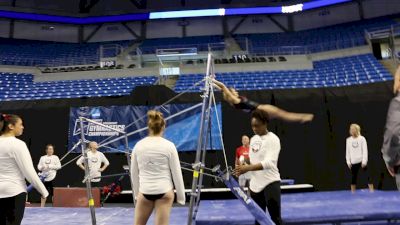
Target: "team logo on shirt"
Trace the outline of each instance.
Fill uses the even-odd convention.
[[[358,141],[353,141],[352,144],[353,149],[354,148],[358,148],[359,146],[359,145]]]
[[[51,163],[51,159],[46,159],[45,162],[45,164],[50,164]]]
[[[95,157],[91,157],[90,160],[92,163],[97,163],[98,161],[99,160]]]
[[[254,141],[251,145],[251,150],[255,153],[259,151],[261,147],[262,143],[262,141],[260,140],[256,140],[258,141]]]
[[[155,163],[150,160],[145,164],[150,165],[155,165]]]

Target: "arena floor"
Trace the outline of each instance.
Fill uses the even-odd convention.
[[[372,193],[366,190],[361,190],[353,194],[349,191],[320,192],[289,194],[282,195],[282,216],[285,224],[372,224],[378,225],[387,224],[400,224],[400,192],[394,191],[376,191]],[[200,205],[198,214],[196,220],[196,225],[226,225],[230,224],[241,225],[250,225],[254,224],[254,218],[238,200],[203,200]],[[49,207],[43,208],[27,207],[22,225],[29,225],[53,224],[64,225],[91,225],[89,209],[85,208],[63,208]],[[109,225],[114,224],[125,225],[133,225],[134,211],[132,207],[115,207],[110,207],[96,208],[97,225]],[[183,225],[187,223],[188,207],[173,207],[169,224],[174,225]],[[152,217],[147,224],[153,224]]]

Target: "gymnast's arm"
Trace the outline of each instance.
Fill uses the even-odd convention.
[[[43,164],[44,164],[43,159],[43,155],[40,159],[38,164],[37,167],[39,171],[43,171],[45,167]]]
[[[132,152],[131,161],[131,180],[133,187],[133,191],[136,199],[139,193],[139,174],[138,163],[135,148],[134,148]]]
[[[393,132],[387,124],[385,129],[384,138],[383,144],[381,149],[382,155],[389,173],[390,173],[390,175],[394,177],[395,176],[395,172],[394,168],[399,162],[399,158],[398,152],[400,152],[400,144],[398,135]]]
[[[351,152],[350,147],[350,142],[349,140],[351,139],[347,138],[346,141],[346,163],[349,169],[351,169],[351,159],[350,150]]]
[[[16,150],[13,154],[13,156],[20,170],[24,176],[28,181],[30,183],[35,187],[42,196],[42,198],[46,198],[49,194],[42,182],[36,173],[35,169],[34,168],[31,156],[27,147],[25,143],[21,142],[16,148]]]
[[[109,165],[110,164],[108,160],[105,156],[103,152],[102,154],[101,158],[102,156],[102,161],[103,165],[100,169],[100,172],[103,172]]]
[[[84,158],[82,155],[76,162],[77,166],[78,166],[83,170],[85,170],[85,168],[83,164],[84,162]]]
[[[185,203],[185,190],[182,173],[180,162],[178,154],[176,147],[173,144],[171,147],[171,151],[169,163],[170,168],[176,192],[177,199],[177,203],[184,205]]]
[[[232,89],[227,88],[223,83],[218,81],[214,79],[213,82],[214,86],[220,90],[222,91],[223,96],[224,100],[233,105],[238,104],[242,101],[241,100],[238,95],[237,92]]]
[[[368,151],[367,142],[365,138],[366,137],[362,137],[362,146],[361,144],[362,150],[362,166],[363,168],[367,166],[368,160]]]

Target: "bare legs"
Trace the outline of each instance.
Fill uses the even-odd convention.
[[[154,201],[147,200],[143,195],[144,194],[139,193],[135,210],[135,216],[134,225],[146,225],[146,224],[154,209],[155,209],[155,225],[169,225],[169,218],[174,198],[174,194],[172,190],[165,194],[162,198]]]

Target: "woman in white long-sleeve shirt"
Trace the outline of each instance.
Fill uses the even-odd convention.
[[[16,136],[20,136],[23,132],[24,127],[23,126],[22,120],[19,116],[7,114],[1,114],[0,117],[0,197],[0,224],[13,225],[20,224],[24,214],[26,195],[27,190],[25,179],[33,185],[39,192],[42,196],[42,198],[46,198],[48,196],[48,192],[36,173],[28,148],[24,142],[16,138]]]
[[[41,176],[45,177],[44,178],[44,184],[49,193],[49,197],[53,197],[53,180],[55,179],[57,172],[57,170],[61,169],[61,164],[59,159],[58,156],[54,155],[54,146],[52,144],[48,144],[45,149],[46,153],[47,154],[41,157],[37,167],[40,172],[41,170]],[[41,201],[41,207],[44,207],[46,202],[47,198],[42,198]]]
[[[132,153],[131,174],[133,182],[134,193],[137,200],[137,204],[135,210],[135,225],[145,225],[153,210],[156,209],[155,220],[155,224],[160,225],[169,224],[169,218],[170,212],[174,199],[174,194],[173,189],[176,189],[177,202],[182,205],[185,204],[184,186],[181,168],[177,150],[174,144],[162,137],[165,129],[165,122],[161,113],[157,111],[152,110],[147,113],[148,117],[149,136],[139,141],[135,146]]]
[[[89,176],[93,178],[90,180],[92,187],[100,187],[101,185],[100,180],[101,182],[101,173],[105,171],[105,170],[110,164],[108,160],[104,154],[98,150],[99,147],[97,142],[92,141],[90,142],[89,143],[89,151],[87,152],[88,162],[89,172]],[[84,167],[85,160],[83,156],[81,156],[76,162],[77,166],[81,168],[84,172],[85,170],[85,165]]]
[[[360,168],[364,170],[368,177],[368,186],[371,192],[374,188],[367,170],[368,156],[368,150],[366,138],[361,135],[361,127],[357,124],[351,124],[349,130],[350,136],[346,140],[346,162],[352,174],[351,185],[351,191],[354,193],[356,189],[357,179]]]
[[[250,164],[248,165],[236,165],[234,172],[235,175],[240,175],[250,171],[251,174],[249,190],[253,199],[264,211],[266,206],[273,222],[277,225],[282,224],[281,215],[281,204],[280,173],[277,165],[281,147],[280,144],[280,139],[273,133],[267,130],[267,126],[269,119],[268,114],[261,110],[257,109],[252,112],[251,119],[251,123],[252,129],[255,134],[251,139],[249,152]],[[257,225],[260,223],[256,222]]]

